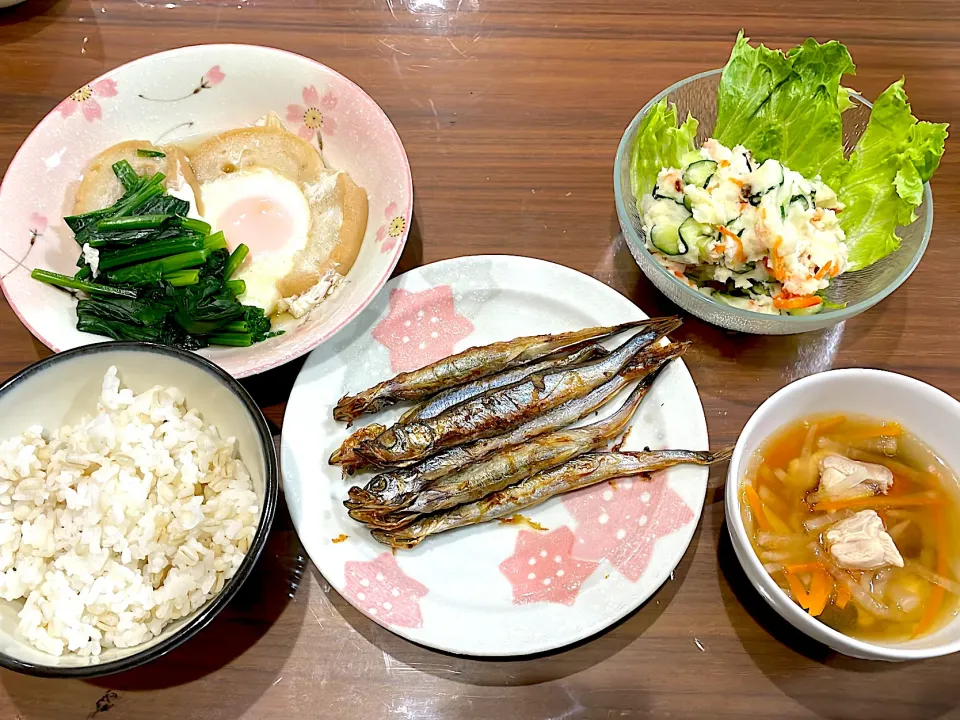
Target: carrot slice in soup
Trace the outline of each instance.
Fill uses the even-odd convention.
[[[834,583],[832,579],[825,570],[821,568],[816,572],[813,575],[809,597],[809,604],[808,611],[811,616],[815,617],[820,615],[824,610],[831,594],[834,588]]]
[[[839,586],[837,592],[835,603],[836,607],[840,609],[844,608],[851,598],[851,591],[845,586]]]
[[[769,532],[773,530],[769,520],[766,515],[763,504],[754,488],[749,484],[744,487],[744,494],[750,506],[756,521],[762,530]]]
[[[881,495],[832,501],[825,501],[815,504],[813,508],[819,511],[828,511],[844,509],[848,509],[913,507],[927,505],[940,505],[940,499],[929,494],[915,494],[895,497]]]
[[[799,578],[795,575],[791,573],[787,573],[786,577],[792,593],[795,599],[803,609],[808,609],[810,606],[810,597]]]
[[[943,576],[948,575],[947,555],[949,540],[942,507],[938,506],[934,510],[933,514],[937,549],[936,570],[937,574]],[[931,594],[926,603],[924,613],[914,630],[912,636],[914,638],[926,632],[931,628],[939,613],[945,596],[945,588],[937,583],[933,588]]]

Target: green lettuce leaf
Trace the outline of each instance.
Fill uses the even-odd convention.
[[[808,177],[819,175],[829,184],[844,166],[841,111],[851,102],[845,92],[841,95],[841,76],[855,73],[855,67],[846,48],[835,40],[820,45],[812,38],[785,54],[761,46],[753,48],[741,32],[722,76],[718,96],[718,120],[714,137],[727,146],[742,144],[760,161],[772,158]]]
[[[923,184],[930,179],[940,162],[947,136],[947,125],[918,121],[912,114],[901,79],[882,93],[874,104],[867,127],[860,139],[838,184],[838,197],[846,207],[838,218],[846,236],[850,270],[862,269],[889,255],[899,247],[900,241],[895,232],[896,228],[911,223],[923,196]]]
[[[750,134],[753,119],[772,94],[792,73],[791,64],[780,51],[767,49],[763,44],[753,48],[741,29],[728,61],[723,70],[718,90],[717,119],[713,135],[715,139],[730,147],[743,142],[742,138]],[[754,147],[746,146],[753,152]]]
[[[632,189],[638,201],[645,194],[652,191],[659,173],[664,168],[682,168],[682,159],[684,155],[695,150],[694,142],[699,122],[689,115],[683,124],[678,127],[678,112],[674,103],[667,104],[665,98],[652,107],[642,120],[637,132],[631,152],[630,164]]]
[[[840,86],[838,92],[838,97],[837,101],[839,110],[840,110],[841,114],[854,106],[854,102],[851,97],[851,94],[855,93],[856,91],[850,88]]]

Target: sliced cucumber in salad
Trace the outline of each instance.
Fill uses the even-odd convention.
[[[684,255],[688,249],[687,245],[681,237],[680,232],[680,226],[667,223],[663,223],[653,227],[651,231],[651,242],[657,250],[669,256]]]
[[[698,222],[692,217],[685,220],[679,227],[679,236],[686,246],[696,248],[699,254],[705,254],[706,245],[717,237],[718,232],[708,225]]]
[[[713,160],[705,159],[690,164],[683,172],[682,178],[685,185],[693,185],[699,188],[706,188],[710,180],[716,172],[719,164]]]
[[[655,186],[653,192],[653,197],[656,199],[669,199],[679,204],[683,204],[684,194],[683,189],[677,190],[675,185],[671,183],[665,183],[662,187],[659,185]]]
[[[715,292],[711,295],[716,300],[732,307],[733,307],[745,310],[753,310],[752,302],[749,298],[731,295],[726,293],[719,292]]]

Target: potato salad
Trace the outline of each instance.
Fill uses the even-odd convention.
[[[639,207],[648,249],[667,270],[689,286],[733,306],[765,313],[813,314],[823,309],[825,300],[818,293],[848,268],[848,251],[837,215],[844,209],[835,192],[817,177],[809,179],[771,158],[759,163],[740,144],[731,149],[711,138],[697,151],[686,154],[682,168],[670,167],[660,170],[653,191],[643,196]]]

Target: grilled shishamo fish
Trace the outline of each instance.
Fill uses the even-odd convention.
[[[621,408],[607,418],[586,426],[557,431],[542,435],[526,443],[495,454],[461,472],[436,481],[416,495],[401,511],[383,517],[364,520],[368,525],[379,529],[394,530],[408,525],[422,515],[436,512],[474,501],[545,470],[602,447],[624,431],[649,388],[649,384],[641,383],[635,388]],[[351,518],[363,520],[356,511],[351,511]]]
[[[575,398],[585,395],[617,375],[642,349],[678,327],[681,322],[676,318],[663,318],[645,323],[645,329],[633,336],[606,357],[582,365],[539,373],[506,387],[496,389],[450,408],[435,417],[393,426],[374,439],[361,442],[354,452],[372,463],[382,465],[408,465],[446,448],[507,431],[532,418]]]
[[[450,407],[497,388],[513,384],[535,373],[576,365],[598,357],[606,356],[610,353],[600,344],[591,341],[566,349],[574,351],[551,357],[541,361],[512,368],[444,391],[406,412],[398,421],[402,423],[434,417]]]
[[[614,326],[589,328],[555,335],[529,336],[469,349],[414,371],[401,374],[353,396],[343,396],[334,409],[333,414],[335,420],[351,422],[364,413],[376,412],[400,400],[419,401],[446,389],[551,355],[566,347],[590,340],[597,341],[629,329],[653,326],[662,320],[635,321]]]
[[[434,417],[448,408],[494,389],[515,383],[532,374],[552,369],[572,366],[591,359],[607,355],[608,351],[603,346],[592,342],[579,345],[572,353],[550,358],[539,362],[510,369],[442,392],[422,404],[412,408],[403,415],[398,422],[402,423],[420,419]],[[363,460],[355,454],[354,450],[362,441],[375,438],[387,429],[384,425],[375,423],[359,429],[346,438],[341,445],[331,456],[329,460],[330,464],[340,464],[357,467],[364,464]]]
[[[349,490],[349,499],[344,503],[349,510],[363,511],[364,515],[353,515],[358,519],[384,515],[404,507],[416,494],[435,481],[462,471],[496,452],[518,445],[543,434],[563,428],[582,419],[608,402],[631,382],[639,379],[647,387],[651,386],[663,368],[672,360],[682,355],[688,347],[689,343],[675,343],[664,347],[660,346],[648,348],[639,353],[620,374],[581,398],[576,398],[522,424],[506,434],[490,437],[465,445],[449,448],[411,467],[392,470],[380,474],[371,479],[364,488],[354,487]]]
[[[395,531],[373,530],[372,535],[379,542],[397,548],[412,548],[430,535],[511,515],[541,503],[554,496],[611,479],[649,473],[679,464],[688,463],[706,465],[729,459],[732,453],[732,447],[715,454],[683,450],[666,450],[650,452],[625,452],[591,453],[569,461],[561,466],[540,473],[476,501],[421,518],[406,527]]]

